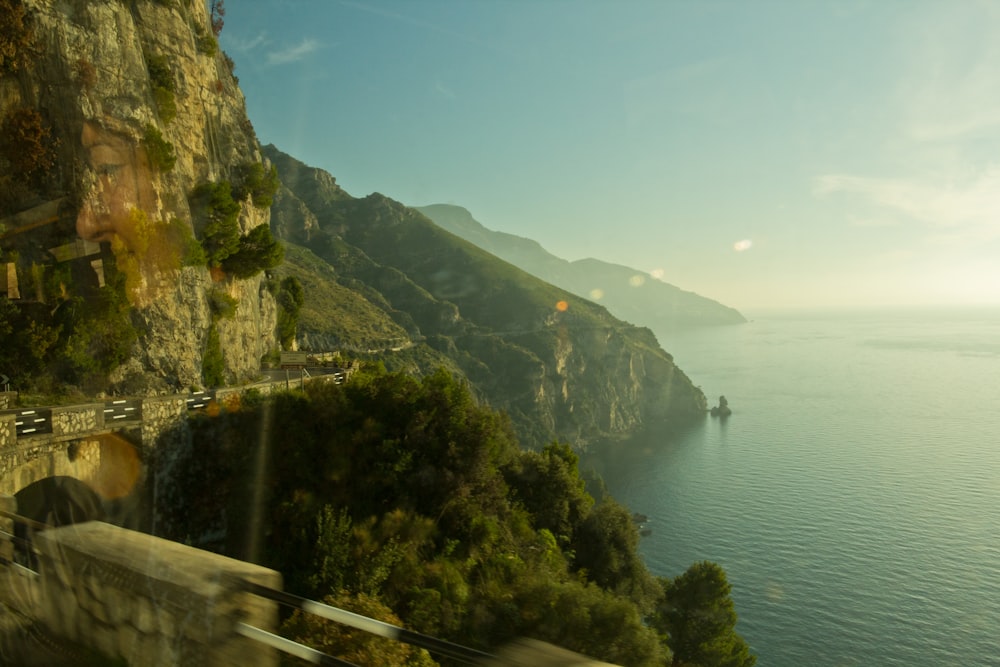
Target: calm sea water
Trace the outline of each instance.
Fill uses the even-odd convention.
[[[710,419],[673,439],[650,433],[625,444],[598,466],[613,494],[633,510],[649,515],[652,534],[643,539],[642,552],[653,573],[674,576],[698,559],[720,562],[729,574],[740,619],[738,627],[759,657],[760,667],[1000,665],[1000,310],[887,313],[766,315],[746,325],[660,336],[661,343],[713,402],[724,393],[735,413],[726,420]]]

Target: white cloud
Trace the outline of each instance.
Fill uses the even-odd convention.
[[[227,47],[237,52],[244,53],[254,51],[265,45],[270,43],[266,32],[262,31],[252,38],[246,39],[242,39],[238,37],[233,37],[227,34],[225,38]]]
[[[310,38],[304,38],[299,43],[281,50],[272,51],[267,54],[267,64],[272,65],[280,65],[298,61],[319,49],[321,45],[318,41]]]
[[[814,193],[821,196],[842,193],[858,195],[875,204],[941,231],[948,230],[949,235],[983,239],[1000,238],[1000,167],[992,166],[963,182],[937,183],[924,182],[914,179],[862,177],[844,174],[830,174],[819,177],[814,184]]]

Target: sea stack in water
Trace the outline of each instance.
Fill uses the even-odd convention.
[[[719,405],[711,408],[710,412],[712,416],[717,416],[724,417],[729,416],[732,412],[728,406],[728,402],[725,396],[719,396]]]

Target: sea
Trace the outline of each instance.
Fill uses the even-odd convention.
[[[748,324],[661,334],[658,340],[714,405],[723,394],[734,412],[727,419],[709,417],[682,432],[669,434],[654,426],[593,462],[613,495],[634,511],[649,517],[640,550],[651,572],[674,577],[698,560],[717,561],[727,571],[739,619],[737,629],[749,643],[761,667],[1000,666],[1000,308],[866,311],[754,313]]]

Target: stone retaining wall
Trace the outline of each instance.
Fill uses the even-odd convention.
[[[278,665],[276,652],[235,633],[236,623],[241,622],[275,633],[277,622],[277,604],[240,591],[238,581],[246,580],[281,590],[281,575],[276,571],[96,521],[43,531],[36,536],[41,587],[41,621],[55,634],[94,648],[111,658],[123,658],[131,665],[225,665],[234,667]]]
[[[95,403],[54,408],[51,409],[52,431],[53,437],[70,436],[95,431],[104,427],[104,405]]]
[[[12,445],[16,442],[15,423],[16,419],[14,415],[0,415],[0,447],[6,447]]]
[[[16,392],[0,392],[0,410],[10,409],[13,407],[16,400],[17,394]]]
[[[160,435],[172,429],[187,419],[188,415],[186,396],[173,396],[145,398],[142,402],[142,440],[144,447],[154,447]]]

